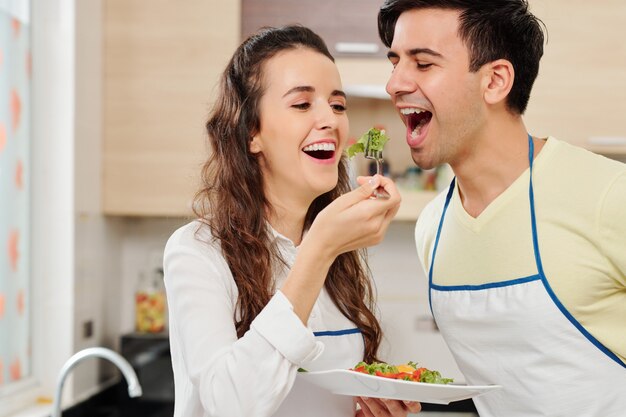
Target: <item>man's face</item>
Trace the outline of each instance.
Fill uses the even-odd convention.
[[[416,164],[426,169],[445,163],[453,165],[462,159],[471,149],[472,139],[483,124],[484,112],[480,70],[474,73],[469,72],[469,58],[467,48],[458,35],[459,11],[428,8],[411,10],[401,14],[396,24],[393,41],[388,56],[394,68],[386,88],[401,118],[406,126],[406,139]]]

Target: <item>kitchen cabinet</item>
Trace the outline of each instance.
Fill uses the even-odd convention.
[[[386,49],[378,37],[377,24],[377,15],[381,4],[381,0],[328,0],[306,1],[280,0],[242,0],[242,38],[245,38],[263,26],[280,26],[288,24],[300,24],[310,28],[324,39],[331,53],[336,57],[353,57],[357,56],[382,58],[386,56]]]
[[[624,45],[624,22],[626,18],[626,8],[623,0],[605,0],[599,8],[593,3],[580,0],[570,1],[560,0],[552,1],[530,0],[531,9],[546,25],[548,34],[539,72],[525,117],[526,124],[533,134],[541,136],[552,135],[560,139],[602,154],[618,151],[618,149],[607,149],[603,146],[591,146],[589,138],[595,136],[626,136],[626,128],[622,111],[626,106],[626,49]],[[626,151],[626,146],[622,146],[620,152]]]
[[[103,0],[104,73],[103,78],[103,210],[105,214],[139,216],[181,216],[189,213],[189,203],[198,184],[197,177],[206,155],[204,126],[219,76],[239,42],[240,24],[240,2],[193,0],[174,2],[166,0]]]
[[[152,1],[149,8],[143,0],[104,0],[104,70],[103,91],[104,99],[103,194],[103,212],[109,215],[138,216],[185,216],[190,214],[190,201],[197,187],[200,167],[206,157],[204,125],[220,74],[241,38],[240,14],[250,13],[253,2],[209,2],[194,0],[174,4],[165,0]],[[337,62],[344,82],[353,86],[372,85],[383,86],[389,69],[386,59],[361,56],[338,58]],[[396,219],[413,221],[432,194],[404,192],[404,202]],[[375,23],[378,1],[363,2],[363,7],[348,7],[355,12],[350,17],[362,27],[370,29],[370,38],[377,37],[375,25],[363,25],[364,15],[368,13]],[[357,105],[354,112],[355,120],[371,115],[371,111]],[[284,2],[288,11],[304,16],[303,10],[293,7],[302,3]],[[400,142],[395,153],[405,157],[404,165],[411,162]],[[326,1],[325,12],[337,6]],[[384,101],[387,111],[392,111],[389,101]],[[354,125],[359,129],[371,120]],[[262,3],[271,11],[272,3]],[[277,21],[268,21],[263,24],[277,24]],[[392,112],[395,124],[400,123]],[[321,31],[330,28],[322,24]]]
[[[322,37],[336,60],[346,92],[351,96],[384,99],[388,98],[384,89],[391,67],[386,57],[387,49],[382,43],[378,35],[377,20],[378,12],[381,4],[381,0],[328,0],[297,2],[290,0],[242,0],[242,39],[253,33],[263,26],[277,26],[296,23],[309,27]]]
[[[352,137],[357,137],[374,124],[384,124],[393,140],[384,153],[396,176],[413,163],[404,141],[405,131],[383,89],[392,70],[381,44],[377,53],[347,53],[336,46],[341,41],[363,43],[378,42],[376,16],[380,0],[322,0],[315,2],[296,2],[289,0],[239,0],[223,2],[196,0],[173,2],[166,0],[104,0],[103,156],[103,212],[110,215],[151,216],[178,216],[190,214],[189,204],[197,186],[200,167],[206,155],[204,126],[219,76],[244,33],[252,32],[258,25],[300,22],[313,28],[323,36],[333,51],[347,94]],[[531,133],[540,136],[552,135],[560,139],[589,148],[588,138],[592,136],[626,136],[620,108],[626,107],[626,51],[621,44],[621,23],[626,17],[623,0],[608,0],[601,9],[588,2],[543,2],[533,0],[530,7],[545,23],[549,31],[545,54],[525,119]],[[409,194],[403,206],[410,207],[409,201],[414,199],[418,209],[411,215],[400,212],[398,218],[413,221],[422,202],[433,196],[428,194]],[[625,146],[596,147],[591,150],[624,160],[626,156]],[[562,11],[566,6],[569,11],[566,19]]]

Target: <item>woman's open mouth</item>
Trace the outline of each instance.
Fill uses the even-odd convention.
[[[302,149],[306,154],[315,159],[320,160],[328,160],[334,157],[336,148],[334,143],[328,142],[323,142],[319,143],[315,143],[307,146]]]

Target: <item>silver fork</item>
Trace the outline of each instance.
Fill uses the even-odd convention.
[[[366,159],[370,159],[376,161],[376,170],[378,175],[383,175],[383,166],[382,168],[383,158],[382,151],[378,150],[374,150],[370,148],[371,137],[371,133],[368,133],[368,137],[365,145],[364,154]],[[383,199],[387,199],[391,197],[383,187],[378,187],[374,192],[372,198]]]

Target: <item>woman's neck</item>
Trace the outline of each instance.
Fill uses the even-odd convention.
[[[277,201],[270,201],[272,208],[268,214],[268,220],[271,226],[279,233],[292,241],[296,247],[299,245],[302,239],[305,218],[308,211],[309,205],[300,204],[290,201],[279,200]]]

